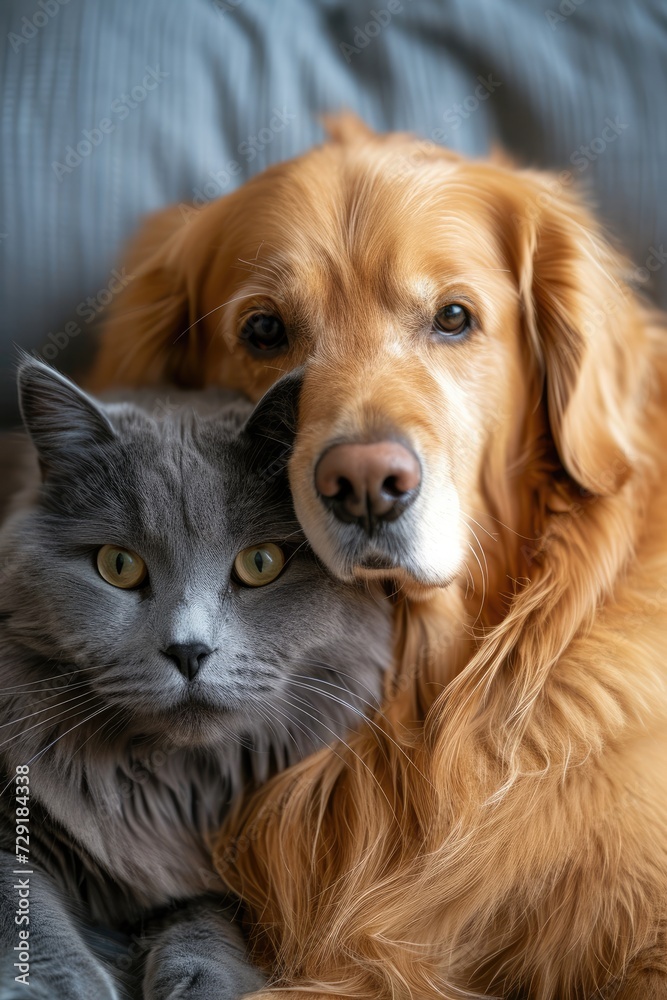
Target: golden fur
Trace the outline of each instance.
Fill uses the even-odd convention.
[[[188,384],[224,383],[257,395],[281,373],[308,358],[291,479],[299,516],[316,551],[340,576],[356,571],[340,560],[312,485],[312,465],[328,441],[388,423],[415,441],[435,488],[421,508],[439,554],[435,560],[417,543],[410,563],[396,569],[396,668],[384,711],[345,744],[322,751],[281,775],[246,803],[219,843],[217,858],[223,876],[248,902],[255,921],[255,943],[289,995],[386,999],[494,996],[539,1000],[657,1000],[667,993],[667,333],[630,289],[625,261],[607,244],[587,209],[554,177],[495,163],[472,163],[399,135],[381,139],[345,117],[334,125],[334,142],[268,171],[186,222],[175,208],[148,223],[132,251],[136,276],[108,318],[94,384],[176,378]],[[237,338],[244,314],[266,306],[280,311],[290,330],[290,351],[265,363],[247,355]],[[421,320],[451,298],[471,303],[479,324],[464,344],[433,344]],[[444,512],[442,492],[457,499]]]

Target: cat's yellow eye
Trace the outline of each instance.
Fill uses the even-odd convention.
[[[105,581],[116,587],[124,589],[131,589],[139,587],[147,578],[147,567],[143,560],[135,552],[107,544],[100,548],[97,554],[97,567],[100,574]]]
[[[234,571],[240,582],[248,586],[261,587],[274,581],[280,574],[285,564],[285,555],[279,546],[273,543],[265,543],[260,545],[247,548],[238,553],[234,563]]]

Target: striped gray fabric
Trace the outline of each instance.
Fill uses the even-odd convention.
[[[1,153],[0,256],[0,419],[15,419],[11,373],[16,343],[37,349],[67,371],[81,365],[94,349],[94,322],[125,280],[116,263],[121,246],[144,213],[170,202],[220,197],[271,162],[296,154],[323,137],[317,117],[322,111],[352,108],[378,129],[407,129],[472,155],[483,155],[493,142],[503,145],[523,163],[567,169],[588,189],[606,222],[632,255],[639,279],[658,302],[667,307],[667,203],[661,196],[667,141],[667,3],[662,0],[353,0],[84,0],[4,0],[0,8]]]

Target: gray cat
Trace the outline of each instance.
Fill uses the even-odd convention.
[[[100,404],[48,366],[26,357],[19,370],[20,405],[37,460],[0,533],[0,777],[0,1000],[26,996],[62,1000],[109,1000],[125,996],[221,1000],[260,987],[264,977],[246,961],[243,941],[210,863],[209,841],[238,792],[345,732],[379,702],[383,670],[390,659],[390,613],[381,595],[333,581],[307,547],[293,511],[284,467],[292,440],[297,379],[288,375],[256,406],[222,392],[172,394],[166,401],[145,393],[124,401]]]

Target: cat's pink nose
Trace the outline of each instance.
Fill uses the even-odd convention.
[[[205,658],[213,652],[211,648],[203,644],[192,643],[190,644],[173,644],[163,650],[166,656],[173,660],[181,674],[189,681],[193,680],[197,674]]]
[[[372,443],[345,443],[333,446],[324,452],[317,464],[315,474],[315,485],[320,498],[339,520],[358,523],[371,535],[377,522],[394,520],[401,515],[417,495],[421,482],[421,468],[418,458],[412,450],[397,441],[386,440]]]

